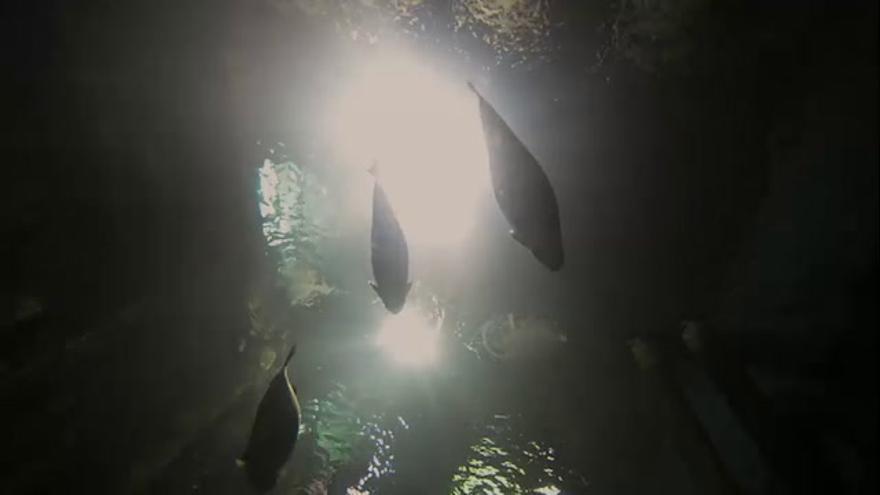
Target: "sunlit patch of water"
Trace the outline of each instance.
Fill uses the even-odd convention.
[[[344,389],[340,387],[322,399],[313,399],[305,404],[302,434],[312,434],[318,439],[315,443],[322,464],[312,475],[323,484],[329,485],[336,474],[353,466],[359,474],[345,488],[347,495],[375,495],[386,493],[390,480],[397,476],[395,445],[399,435],[416,434],[403,417],[386,414],[362,416],[344,395]],[[531,439],[522,431],[520,418],[509,415],[496,415],[477,428],[475,440],[469,449],[469,455],[456,471],[452,478],[449,493],[453,495],[479,494],[506,495],[528,494],[557,495],[565,493],[579,493],[587,485],[583,477],[563,464],[554,448],[544,441]]]
[[[300,435],[312,435],[315,439],[314,445],[320,464],[310,476],[329,485],[341,470],[354,468],[359,473],[347,489],[348,494],[378,494],[377,486],[396,474],[394,448],[397,435],[411,428],[404,418],[388,414],[363,414],[345,395],[345,387],[339,386],[323,398],[310,400],[303,407],[303,423]]]
[[[326,204],[326,191],[315,176],[305,171],[285,155],[283,143],[278,143],[266,150],[268,156],[258,170],[259,188],[259,209],[262,220],[262,231],[269,253],[275,264],[280,279],[284,284],[291,305],[310,307],[316,305],[320,300],[336,291],[325,279],[319,268],[321,260],[319,254],[321,241],[328,235],[328,208]]]
[[[419,288],[413,295],[409,304],[400,314],[386,316],[378,331],[376,343],[395,363],[412,368],[425,368],[436,364],[440,357],[441,352],[440,339],[445,313],[436,297],[427,295],[424,289]]]
[[[330,391],[303,398],[303,418],[299,441],[283,487],[315,494],[341,491],[356,495],[390,493],[419,475],[398,457],[423,439],[433,439],[432,422],[419,416],[417,401],[400,399],[413,389],[435,401],[445,399],[445,381],[451,380],[448,369],[460,369],[461,363],[478,363],[469,352],[458,352],[476,339],[486,353],[494,350],[493,358],[519,356],[517,349],[535,347],[533,335],[546,326],[528,318],[509,315],[485,315],[473,318],[459,313],[424,284],[416,280],[405,313],[388,319],[404,323],[395,336],[381,347],[388,352],[398,342],[411,348],[415,322],[430,329],[430,339],[443,350],[432,371],[402,378],[396,367],[372,366],[371,353],[362,347],[356,358],[359,374],[374,372],[379,374],[348,380],[338,376],[347,385],[336,384]],[[289,159],[280,147],[269,151],[259,171],[259,206],[269,259],[276,264],[276,278],[285,287],[294,312],[327,295],[320,291],[329,284],[322,277],[328,266],[319,255],[322,246],[334,241],[327,228],[328,199],[319,179]],[[496,416],[472,431],[463,426],[449,425],[449,435],[464,435],[449,443],[468,447],[466,456],[441,460],[451,468],[462,463],[448,480],[450,493],[556,494],[569,492],[566,487],[579,486],[579,477],[561,465],[554,450],[542,441],[526,437],[518,417]],[[285,327],[269,317],[265,307],[272,301],[255,298],[249,304],[253,335],[267,341],[277,340]],[[281,352],[259,356],[263,368],[275,366]],[[363,335],[380,339],[383,326],[364,328]],[[487,352],[484,334],[498,334]],[[413,426],[400,414],[412,414]]]
[[[372,493],[370,488],[381,479],[395,474],[394,463],[394,454],[392,448],[395,438],[394,428],[384,427],[379,423],[385,423],[384,418],[377,417],[375,421],[364,422],[362,432],[374,447],[374,451],[370,459],[366,472],[358,481],[355,486],[349,487],[349,493],[364,494]],[[397,416],[399,426],[408,429],[405,421]]]
[[[352,170],[353,176],[368,178],[366,171],[370,163],[376,163],[379,180],[388,197],[413,253],[416,247],[456,247],[470,234],[479,199],[488,189],[488,158],[483,136],[476,98],[463,81],[402,49],[385,48],[369,56],[333,97],[327,111],[326,132],[340,161]]]
[[[574,471],[561,464],[553,447],[542,441],[528,439],[517,426],[518,419],[508,415],[496,415],[479,430],[482,434],[470,448],[470,455],[453,476],[451,494],[456,495],[478,494],[505,495],[530,494],[545,494],[554,495],[564,493],[564,487],[581,489],[587,485],[584,479]]]

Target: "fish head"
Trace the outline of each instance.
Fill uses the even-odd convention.
[[[412,284],[411,282],[404,285],[398,290],[389,291],[389,293],[384,296],[380,295],[387,310],[394,314],[398,314],[403,309],[410,289]]]
[[[557,271],[561,269],[564,264],[564,251],[560,242],[548,242],[546,243],[542,243],[535,247],[531,250],[534,256],[551,271]]]
[[[564,251],[561,239],[557,233],[543,229],[537,229],[533,227],[522,229],[510,229],[510,235],[514,240],[527,248],[533,255],[538,260],[551,271],[558,271],[564,265]]]

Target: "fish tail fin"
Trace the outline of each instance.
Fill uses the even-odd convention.
[[[282,366],[282,369],[287,367],[288,364],[295,353],[297,348],[297,344],[293,344],[293,345],[286,358]]]

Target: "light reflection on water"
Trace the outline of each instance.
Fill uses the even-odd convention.
[[[346,488],[346,495],[376,495],[393,492],[394,478],[400,475],[396,466],[396,444],[400,435],[419,435],[418,428],[412,428],[403,417],[383,414],[362,418],[346,399],[342,388],[329,393],[325,399],[313,399],[304,406],[304,431],[313,434],[317,440],[314,445],[323,464],[313,475],[325,486],[331,485],[337,473],[355,468],[358,474]],[[530,439],[521,431],[519,418],[508,415],[496,415],[473,429],[473,442],[468,449],[468,455],[455,471],[449,484],[449,494],[454,495],[478,494],[503,495],[530,494],[553,495],[568,493],[562,487],[586,487],[582,477],[562,464],[554,448],[544,442]]]
[[[370,493],[368,488],[373,480],[377,481],[383,477],[395,475],[394,464],[394,455],[392,450],[392,446],[394,441],[394,432],[389,429],[384,429],[376,423],[370,422],[365,423],[363,432],[368,437],[375,447],[375,451],[371,458],[366,474],[361,478],[355,486],[349,488],[349,492],[360,493]]]
[[[311,475],[325,485],[331,484],[339,472],[359,467],[358,478],[348,489],[348,493],[360,494],[379,493],[375,488],[378,483],[396,474],[394,448],[396,436],[410,429],[408,424],[402,417],[382,414],[366,415],[360,414],[344,394],[344,387],[340,386],[324,398],[310,400],[303,406],[303,427],[301,433],[307,433],[315,438],[314,446],[320,464]]]
[[[553,495],[564,493],[560,487],[586,486],[583,479],[574,472],[560,464],[553,448],[545,443],[527,439],[518,427],[516,418],[506,415],[496,415],[482,427],[482,435],[470,448],[470,455],[466,462],[460,466],[454,476],[450,493],[454,495],[477,494],[505,495],[522,494],[538,494]]]
[[[448,444],[462,446],[456,458],[425,458],[450,468],[429,484],[445,483],[445,487],[423,486],[426,493],[437,493],[438,487],[453,495],[478,494],[540,494],[583,493],[584,481],[578,474],[566,468],[551,445],[525,435],[526,420],[515,414],[499,414],[480,420],[486,410],[480,410],[470,425],[437,423],[420,415],[431,412],[420,406],[418,397],[428,396],[442,404],[450,390],[466,394],[468,383],[459,383],[449,369],[467,370],[478,375],[484,368],[474,363],[521,357],[522,349],[534,350],[545,340],[557,346],[561,342],[539,319],[510,315],[459,315],[455,307],[442,302],[425,283],[416,282],[410,295],[410,307],[441,336],[451,351],[435,374],[428,373],[416,380],[397,380],[391,375],[362,376],[371,369],[367,355],[362,352],[353,358],[358,371],[349,377],[342,370],[333,378],[345,382],[331,385],[330,390],[304,401],[300,438],[282,493],[373,495],[400,493],[400,487],[420,482],[424,469],[433,468],[413,461],[420,454],[412,449],[429,448],[438,435],[451,439]],[[266,161],[260,169],[260,204],[267,251],[278,265],[276,274],[288,297],[290,313],[320,307],[325,295],[338,292],[324,282],[325,261],[318,254],[329,233],[324,217],[323,187],[307,172],[280,155]],[[257,333],[270,340],[280,327],[268,316],[251,324],[266,331]],[[408,337],[414,327],[411,321],[403,329]],[[475,382],[486,377],[470,376]]]

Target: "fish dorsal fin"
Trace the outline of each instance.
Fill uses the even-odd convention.
[[[519,232],[513,229],[509,230],[509,235],[517,242],[524,245],[527,245],[523,238],[519,233]]]
[[[284,371],[295,353],[297,348],[297,344],[293,344],[285,360],[284,361],[280,371]]]
[[[369,281],[368,283],[371,288],[378,294],[379,294],[379,289],[377,283],[376,283],[373,281]]]

